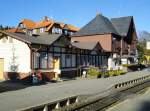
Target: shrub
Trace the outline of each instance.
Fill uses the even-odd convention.
[[[99,76],[99,74],[100,74],[98,69],[94,67],[91,67],[87,70],[87,74],[90,76]]]
[[[116,76],[125,74],[126,73],[122,70],[111,70],[107,72],[109,76]]]
[[[137,65],[138,64],[122,64],[123,67],[129,67]]]
[[[124,64],[121,66],[126,67],[127,67],[129,71],[137,71],[139,69],[144,69],[145,67],[145,65],[141,64]]]
[[[112,70],[111,70],[107,72],[109,76],[114,76],[115,72]]]

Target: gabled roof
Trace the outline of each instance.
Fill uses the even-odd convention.
[[[46,31],[49,31],[52,27],[55,23],[56,24],[60,25],[61,28],[64,28],[65,24],[63,23],[58,22],[48,18],[47,16],[46,18],[45,18],[42,20],[38,22],[35,22],[31,20],[27,19],[23,19],[20,23],[21,25],[21,23],[25,25],[27,29],[31,29],[44,27],[48,27]],[[65,25],[67,25],[69,30],[73,31],[77,31],[80,29],[72,25],[68,24]]]
[[[73,35],[74,36],[78,36],[91,35],[102,34],[111,33],[118,34],[116,30],[113,26],[109,19],[100,14],[97,15],[97,16],[86,25]]]
[[[92,50],[96,48],[96,46],[100,45],[99,46],[101,50],[103,50],[99,42],[71,42],[71,45],[77,48],[83,49]]]
[[[47,34],[40,36],[35,36],[37,37],[33,36],[31,36],[24,34],[16,33],[1,31],[0,29],[0,33],[1,33],[14,38],[18,40],[22,41],[29,44],[39,44],[46,45],[50,45],[55,42],[55,41],[61,37],[61,34]]]
[[[38,28],[45,27],[51,24],[52,24],[53,21],[51,20],[43,20],[41,21],[36,23],[36,26],[33,28]]]
[[[127,36],[130,25],[133,18],[132,16],[127,16],[127,17],[113,18],[111,20],[112,23],[116,29],[118,33],[122,36]]]
[[[79,31],[79,28],[76,27],[70,24],[65,24],[63,28],[66,29],[73,31]]]
[[[27,29],[33,29],[36,25],[37,24],[33,21],[28,19],[23,19],[20,23],[21,25],[21,23],[25,25]]]

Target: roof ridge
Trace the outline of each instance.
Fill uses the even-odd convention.
[[[128,18],[129,17],[133,18],[133,16],[119,16],[121,17],[116,17],[110,18],[110,20],[115,19],[124,18]]]

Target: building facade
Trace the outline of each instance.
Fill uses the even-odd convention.
[[[40,35],[44,33],[55,34],[60,34],[69,35],[67,36],[71,35],[79,30],[80,29],[72,25],[63,23],[57,22],[51,19],[50,19],[46,16],[45,15],[44,19],[38,22],[34,22],[34,21],[28,19],[24,19],[19,23],[17,28],[23,30],[23,32],[27,33],[29,35]]]
[[[134,63],[134,59],[136,54],[136,47],[137,37],[133,18],[132,16],[109,19],[99,13],[96,17],[78,31],[78,28],[71,25],[61,23],[50,20],[46,17],[43,21],[39,22],[34,22],[30,20],[25,19],[21,21],[16,29],[12,29],[5,31],[0,31],[0,62],[1,68],[0,73],[0,77],[8,79],[16,74],[16,78],[22,79],[27,77],[33,71],[41,71],[45,79],[49,80],[57,76],[66,77],[75,77],[81,75],[81,68],[83,67],[92,66],[96,67],[101,68],[105,66],[108,67],[108,70],[112,69],[116,69],[116,66],[122,64]]]
[[[135,28],[134,21],[132,16],[126,17],[115,18],[109,19],[106,17],[100,14],[97,15],[97,16],[84,26],[77,32],[73,35],[71,36],[71,40],[74,41],[83,41],[81,42],[95,41],[99,42],[104,50],[107,51],[111,52],[115,55],[110,58],[110,59],[114,59],[109,61],[113,61],[116,63],[108,63],[111,64],[123,64],[134,63],[134,57],[136,54],[136,50],[137,36]],[[115,65],[111,65],[114,67],[115,67]],[[111,69],[111,66],[110,68],[107,69]]]
[[[4,47],[0,50],[2,51],[6,51],[1,53],[0,58],[3,58],[4,62],[4,75],[3,77],[7,79],[13,74],[16,73],[18,78],[20,79],[24,78],[30,75],[28,74],[32,71],[36,71],[40,70],[43,74],[45,78],[50,79],[55,78],[55,73],[60,74],[61,74],[61,77],[71,77],[69,78],[75,77],[80,75],[80,68],[83,67],[91,66],[100,67],[108,64],[107,63],[108,58],[111,54],[110,52],[104,51],[99,43],[100,42],[90,42],[86,43],[82,42],[71,42],[69,37],[59,34],[47,34],[40,36],[30,36],[26,34],[24,34],[8,32],[1,31],[1,36],[2,34],[1,41],[3,41],[7,36],[8,38],[6,42],[11,41],[8,39],[12,39],[12,43],[10,43],[10,48],[6,43],[2,43]],[[16,67],[16,70],[8,70],[7,68],[9,67],[9,63],[15,67]],[[12,59],[14,63],[11,63],[10,56],[11,56],[15,57]],[[7,47],[6,49],[4,48]],[[6,54],[4,55],[1,54]]]

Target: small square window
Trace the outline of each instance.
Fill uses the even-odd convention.
[[[7,42],[7,38],[5,36],[2,40],[2,43],[6,43]]]
[[[9,37],[9,43],[13,43],[13,38],[11,37]]]

